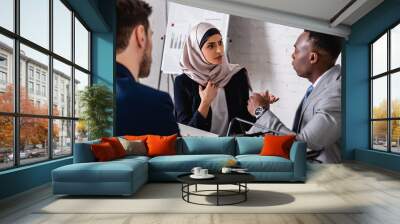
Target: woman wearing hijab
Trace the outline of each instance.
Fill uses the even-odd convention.
[[[249,98],[250,85],[246,70],[243,66],[236,64],[230,64],[224,54],[224,46],[220,32],[214,25],[207,23],[198,23],[192,30],[184,45],[183,54],[180,63],[183,73],[176,77],[174,85],[174,96],[176,117],[178,122],[184,124],[217,134],[221,136],[226,134],[229,123],[233,118],[238,117],[252,122],[256,119],[247,111],[247,102]],[[232,127],[232,133],[242,133],[247,130],[241,130],[241,126],[237,124]],[[250,128],[247,125],[245,129]]]

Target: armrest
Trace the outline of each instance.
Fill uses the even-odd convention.
[[[290,159],[293,163],[293,179],[296,181],[305,181],[306,179],[307,160],[306,159],[306,144],[305,142],[295,141],[292,146],[290,152]]]
[[[94,140],[96,141],[92,141],[83,143],[75,143],[74,146],[73,159],[73,163],[78,163],[95,162],[96,160],[91,150],[91,146],[92,144],[96,144],[100,142],[99,140]]]

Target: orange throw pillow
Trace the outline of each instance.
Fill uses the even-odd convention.
[[[290,158],[290,149],[292,145],[295,140],[295,135],[280,136],[266,135],[264,137],[264,144],[262,149],[260,153],[260,155],[265,156],[279,156],[288,159]]]
[[[113,148],[111,144],[107,142],[103,142],[98,144],[93,144],[91,145],[91,149],[97,161],[101,161],[99,162],[105,161],[109,161],[117,158],[117,157]]]
[[[118,138],[114,137],[103,137],[101,140],[101,142],[107,142],[111,145],[114,150],[117,157],[118,158],[125,157],[126,155],[126,151],[123,147]]]
[[[131,141],[142,140],[140,141],[146,142],[146,140],[148,136],[148,135],[135,136],[131,135],[128,135],[124,136],[125,139]]]
[[[148,135],[147,140],[148,152],[148,156],[155,157],[153,156],[170,155],[176,155],[176,146],[177,134],[173,134],[175,135],[168,136]]]

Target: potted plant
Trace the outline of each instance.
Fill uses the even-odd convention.
[[[87,127],[88,135],[89,140],[105,137],[110,135],[107,130],[112,126],[112,120],[113,94],[111,90],[107,87],[103,85],[99,84],[95,84],[87,87],[79,93],[79,105],[82,111],[81,116],[83,122],[80,122],[81,126],[83,124]]]

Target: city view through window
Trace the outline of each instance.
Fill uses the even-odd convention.
[[[15,18],[14,12],[15,6],[14,0],[0,0],[0,170],[72,155],[73,142],[87,140],[87,131],[84,122],[80,121],[79,93],[90,84],[90,32],[73,11],[61,0],[20,0],[19,15],[20,24],[14,24]]]
[[[371,144],[373,149],[378,150],[396,153],[400,153],[400,67],[400,25],[397,25],[385,33],[370,45],[371,57],[371,133]]]

